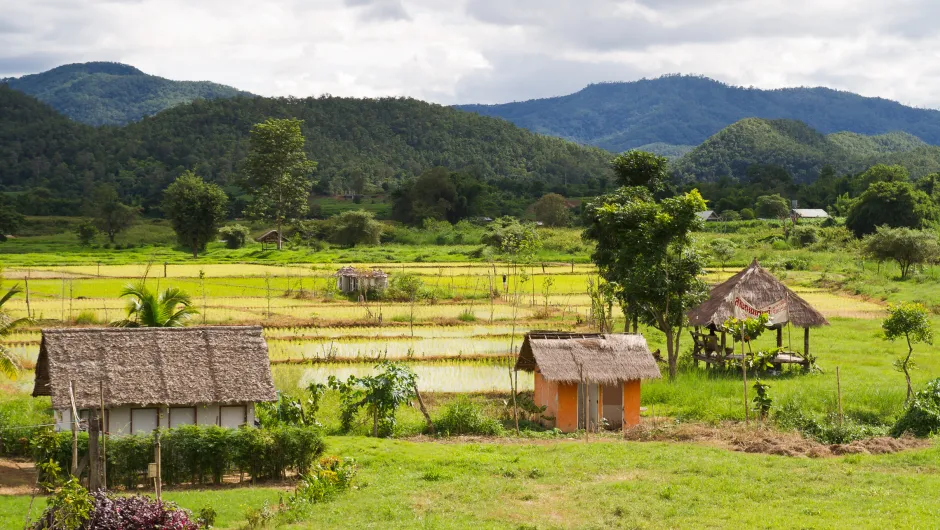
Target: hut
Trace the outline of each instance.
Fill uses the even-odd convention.
[[[345,266],[340,269],[334,275],[337,279],[337,289],[346,294],[365,291],[370,289],[383,290],[388,287],[388,274],[381,270],[377,269],[360,269],[350,266]]]
[[[33,396],[51,396],[57,430],[68,429],[72,421],[72,401],[69,394],[74,393],[74,405],[82,419],[87,418],[90,411],[104,407],[104,429],[112,434],[146,433],[158,427],[173,427],[190,424],[235,427],[254,424],[254,403],[276,401],[266,343],[260,327],[192,327],[188,328],[111,328],[43,329],[34,387]]]
[[[825,317],[808,303],[759,265],[755,258],[750,265],[723,283],[713,288],[708,299],[687,313],[690,324],[696,329],[692,332],[694,344],[693,357],[697,360],[720,363],[734,357],[734,346],[728,347],[726,334],[721,330],[719,343],[717,331],[722,329],[724,322],[731,317],[740,318],[755,317],[761,314],[768,314],[770,329],[776,330],[778,349],[783,347],[782,329],[789,325],[804,328],[804,344],[802,356],[793,352],[777,354],[773,362],[778,366],[785,363],[804,364],[810,351],[809,328],[829,325]],[[709,330],[708,334],[703,333],[703,329]]]
[[[515,369],[534,373],[534,399],[536,406],[546,406],[544,417],[555,418],[546,422],[547,426],[570,432],[586,428],[594,431],[604,421],[609,428],[625,428],[640,424],[640,381],[644,379],[659,378],[661,374],[643,336],[635,334],[622,334],[539,332],[530,332],[525,337]]]
[[[793,218],[798,219],[826,219],[830,217],[826,211],[822,209],[793,209],[791,213]]]
[[[266,245],[273,245],[276,249],[280,236],[278,230],[270,230],[255,238],[255,242],[260,242],[262,245],[262,250],[266,250]]]
[[[706,222],[715,222],[721,220],[720,216],[714,211],[710,210],[698,212],[695,214],[701,219]]]

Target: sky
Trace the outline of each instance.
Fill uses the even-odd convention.
[[[173,79],[214,81],[266,96],[408,96],[440,103],[499,103],[568,94],[594,82],[634,80],[675,73],[705,75],[733,85],[772,88],[791,86],[823,86],[892,99],[914,106],[940,109],[940,34],[934,27],[940,18],[940,3],[935,0],[576,0],[0,0],[0,78],[35,73],[68,63],[102,60],[128,63],[148,73]]]

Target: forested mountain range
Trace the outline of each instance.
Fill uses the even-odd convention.
[[[868,135],[878,135],[898,131],[909,133],[932,145],[940,145],[940,111],[908,107],[893,101],[824,88],[794,88],[767,90],[731,86],[705,77],[673,75],[631,82],[593,84],[576,93],[565,96],[494,105],[459,105],[460,109],[502,118],[536,132],[557,136],[588,145],[593,145],[615,152],[638,148],[676,155],[698,145],[727,126],[749,117],[798,120],[825,134],[846,131]]]
[[[119,125],[133,122],[172,107],[198,99],[226,98],[253,95],[231,87],[206,81],[175,81],[147,74],[129,65],[110,62],[90,62],[86,63],[64,65],[45,72],[0,80],[13,88],[34,96],[74,120],[91,125]]]
[[[857,173],[877,163],[904,165],[913,177],[940,171],[940,147],[932,146],[912,135],[901,132],[872,136],[843,132],[826,135],[799,121],[746,118],[723,129],[673,163],[672,170],[677,179],[684,182],[699,181],[711,181],[726,176],[744,179],[751,165],[767,165],[783,167],[797,182],[813,182],[824,166],[831,166],[838,174]]]
[[[208,180],[221,184],[236,200],[245,193],[237,185],[241,176],[240,165],[246,154],[250,127],[269,118],[295,117],[302,120],[308,156],[319,164],[315,175],[320,193],[357,193],[394,188],[396,183],[437,165],[465,172],[509,192],[533,194],[556,189],[572,195],[599,193],[610,178],[610,153],[555,138],[538,135],[504,121],[410,99],[295,98],[239,98],[192,101],[122,127],[94,127],[74,122],[33,98],[11,88],[0,86],[0,190],[17,197],[28,214],[49,214],[72,210],[97,182],[113,183],[124,200],[149,208],[157,206],[163,189],[185,169],[191,169]]]

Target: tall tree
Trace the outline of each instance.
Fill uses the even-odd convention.
[[[633,150],[621,154],[614,158],[611,164],[613,170],[621,186],[641,186],[657,192],[668,179],[668,161],[666,157],[643,151]]]
[[[623,187],[590,203],[585,211],[586,227],[583,238],[597,242],[592,257],[606,281],[619,285],[616,292],[625,314],[636,315],[645,323],[665,333],[670,375],[673,379],[676,375],[679,349],[679,341],[688,309],[702,300],[707,293],[707,286],[698,278],[704,270],[704,261],[694,250],[691,237],[693,230],[701,228],[702,221],[695,213],[705,209],[705,202],[696,190],[657,202],[646,187]]]
[[[198,257],[198,252],[205,249],[207,243],[217,236],[219,228],[226,216],[228,199],[222,188],[214,184],[208,183],[190,171],[186,171],[164,191],[163,210],[170,220],[180,244],[191,249],[194,258]]]
[[[876,227],[883,225],[894,227],[925,228],[930,222],[938,219],[938,209],[925,192],[915,189],[911,183],[906,181],[876,181],[852,203],[846,218],[846,227],[853,231],[858,237],[875,232]]]
[[[348,247],[353,247],[358,244],[371,245],[379,244],[383,228],[382,224],[374,219],[374,213],[364,210],[348,210],[332,218],[329,238],[331,242]]]
[[[778,194],[772,194],[770,195],[764,195],[757,198],[755,206],[756,213],[758,217],[766,219],[778,219],[788,217],[790,212],[790,205],[785,198]]]
[[[865,237],[863,241],[863,250],[865,254],[879,261],[894,260],[899,266],[901,273],[901,279],[906,279],[915,265],[919,265],[936,258],[940,251],[937,233],[927,230],[916,230],[904,227],[894,228],[883,225],[876,228],[876,232]]]
[[[0,195],[0,242],[6,241],[7,235],[11,235],[15,233],[23,223],[24,217],[14,208],[12,204],[7,203],[2,195]]]
[[[277,249],[282,249],[282,227],[285,220],[305,214],[312,186],[311,173],[316,169],[316,162],[308,160],[304,150],[305,139],[301,131],[301,119],[275,119],[271,118],[252,127],[250,138],[250,148],[245,164],[247,175],[247,191],[254,196],[249,211],[253,216],[274,221],[278,232]]]
[[[121,202],[117,192],[113,186],[106,184],[99,184],[93,189],[90,198],[85,207],[87,215],[94,218],[95,224],[99,230],[106,234],[113,245],[116,235],[132,226],[137,216],[136,208],[126,205]]]
[[[537,221],[542,222],[545,226],[556,227],[560,227],[567,226],[569,222],[569,210],[566,199],[561,195],[556,193],[551,193],[545,195],[536,202],[532,207]]]

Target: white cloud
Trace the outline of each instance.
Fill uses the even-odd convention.
[[[940,40],[931,27],[940,14],[940,4],[930,0],[897,0],[891,3],[872,0],[577,0],[268,0],[261,2],[246,0],[0,0],[0,77],[40,71],[67,62],[106,60],[126,62],[150,73],[176,79],[209,79],[264,95],[410,96],[445,103],[510,101],[570,93],[591,82],[634,79],[670,73],[695,73],[746,86],[826,85],[921,106],[940,107],[940,95],[931,89],[940,82]]]

